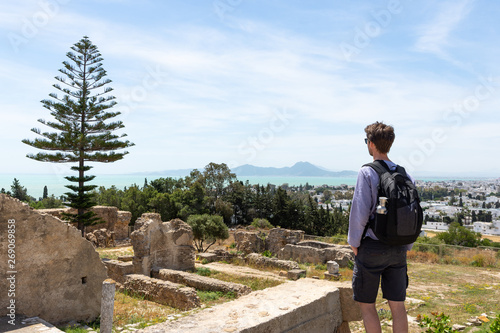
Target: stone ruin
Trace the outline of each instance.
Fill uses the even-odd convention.
[[[162,222],[160,214],[154,213],[145,213],[136,221],[135,228],[131,235],[131,239],[134,251],[134,255],[133,264],[135,273],[150,276],[153,267],[165,268],[177,270],[192,270],[195,266],[195,250],[193,246],[193,234],[190,226],[178,218],[167,222]]]
[[[0,279],[9,283],[0,282],[0,317],[15,313],[16,317],[23,316],[32,317],[36,316],[53,323],[62,323],[72,321],[92,321],[100,315],[102,282],[106,279],[106,269],[91,243],[82,237],[80,231],[51,215],[41,213],[32,209],[28,205],[6,195],[0,193],[0,252],[2,256],[0,263]]]
[[[340,267],[347,267],[349,261],[354,261],[354,255],[349,245],[338,245],[316,241],[304,241],[304,231],[298,230],[291,230],[279,228],[270,229],[269,235],[253,231],[236,231],[234,234],[236,248],[246,254],[257,253],[262,253],[265,249],[281,260],[291,260],[299,262],[306,262],[314,264],[324,264],[329,261],[337,261]],[[255,257],[251,258],[255,261]],[[264,260],[261,257],[260,261]]]
[[[129,236],[129,222],[130,224],[132,214],[127,211],[119,211],[118,208],[110,206],[95,206],[90,209],[105,223],[94,224],[96,225],[86,226],[85,231],[86,238],[96,247],[111,247],[115,246],[115,241],[119,241],[127,239]],[[54,209],[39,209],[38,212],[52,215],[64,221],[63,213],[76,213],[76,209],[70,208],[58,208]],[[71,224],[76,227],[75,223]]]
[[[122,258],[126,261],[104,259],[103,261],[108,269],[108,276],[116,281],[119,289],[127,289],[139,294],[152,301],[185,310],[200,306],[201,302],[195,289],[211,291],[232,292],[238,296],[250,293],[250,288],[240,284],[220,281],[209,277],[205,277],[185,271],[192,271],[195,267],[195,250],[193,246],[193,234],[190,226],[179,219],[175,219],[168,222],[162,222],[159,214],[153,213],[145,213],[135,222],[135,229],[131,235],[131,239],[135,255],[131,258]]]
[[[354,262],[354,253],[349,245],[338,245],[316,241],[303,241],[296,244],[286,244],[277,254],[277,258],[284,260],[293,260],[304,263],[320,264],[324,264],[330,261],[336,261],[340,267],[348,267],[349,261]]]

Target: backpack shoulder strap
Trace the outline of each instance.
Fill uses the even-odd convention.
[[[375,160],[374,162],[365,164],[365,165],[362,166],[368,166],[375,170],[379,176],[379,177],[383,174],[387,172],[390,172],[390,170],[386,163],[384,161],[380,160]]]

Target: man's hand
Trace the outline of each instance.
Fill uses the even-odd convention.
[[[356,247],[351,246],[351,247],[353,251],[355,256],[357,256],[358,252],[358,248]]]

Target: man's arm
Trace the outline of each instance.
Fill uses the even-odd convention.
[[[348,241],[355,255],[357,255],[357,249],[360,245],[362,236],[366,225],[367,224],[371,213],[372,201],[372,185],[367,172],[370,167],[364,167],[359,171],[352,202],[349,222]]]

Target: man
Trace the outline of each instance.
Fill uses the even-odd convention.
[[[404,302],[406,297],[407,277],[406,251],[411,249],[411,245],[392,246],[381,243],[369,227],[365,233],[365,227],[370,218],[374,216],[377,206],[379,177],[376,171],[368,166],[364,166],[359,171],[351,208],[349,226],[348,239],[355,256],[355,263],[353,275],[353,297],[360,307],[365,328],[368,333],[381,332],[381,327],[375,303],[381,279],[383,297],[387,299],[391,310],[393,321],[393,332],[408,332],[408,322]],[[380,122],[376,122],[365,127],[366,137],[365,141],[369,154],[376,160],[383,160],[391,170],[395,170],[397,165],[390,160],[387,155],[395,139],[394,128]]]

